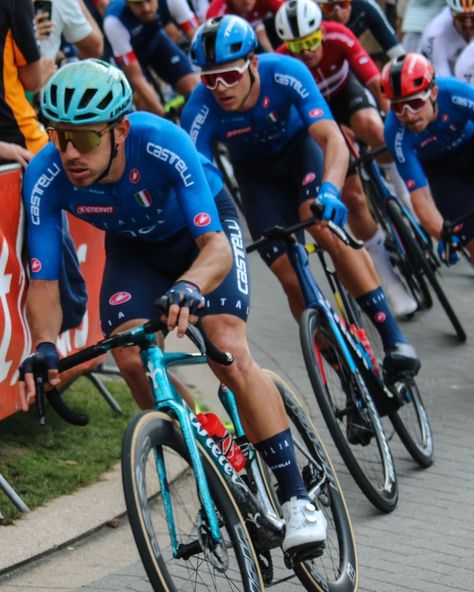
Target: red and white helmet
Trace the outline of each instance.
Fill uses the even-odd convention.
[[[432,65],[427,58],[420,54],[414,53],[408,53],[408,54],[400,56],[387,63],[383,69],[381,79],[381,90],[385,97],[390,100],[398,100],[422,92],[428,88],[433,84],[435,73]]]
[[[447,5],[453,12],[458,13],[474,13],[474,0],[446,0]]]

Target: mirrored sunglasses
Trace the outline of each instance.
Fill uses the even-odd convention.
[[[343,0],[339,2],[324,3],[320,5],[322,12],[327,15],[333,14],[337,9],[341,10],[345,10],[350,7],[351,0]]]
[[[321,44],[323,39],[323,34],[321,28],[315,32],[305,37],[298,39],[284,41],[285,45],[291,53],[297,54],[306,51],[313,51],[318,48]]]
[[[47,130],[49,137],[58,150],[62,152],[66,151],[68,142],[71,141],[75,148],[82,154],[86,154],[96,148],[101,144],[102,136],[117,126],[118,122],[100,131],[93,130],[67,129],[60,129],[53,127],[48,127]]]
[[[216,89],[220,81],[225,87],[230,88],[236,85],[243,77],[244,72],[249,68],[250,60],[247,60],[245,64],[241,67],[234,67],[226,69],[213,70],[209,71],[201,72],[201,80],[204,85],[211,90]]]
[[[414,114],[418,113],[423,108],[431,94],[431,87],[427,91],[418,94],[406,99],[399,101],[393,102],[392,100],[390,107],[393,112],[397,115],[401,115],[407,110]]]

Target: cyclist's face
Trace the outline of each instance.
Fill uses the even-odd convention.
[[[329,3],[321,5],[321,6],[325,19],[335,21],[345,25],[347,24],[350,18],[352,6],[350,1],[342,1],[340,2]]]
[[[147,22],[153,21],[156,17],[158,9],[158,0],[149,0],[135,1],[127,0],[127,5],[136,18],[142,21]]]
[[[396,114],[396,116],[399,120],[406,128],[415,133],[419,133],[425,130],[428,126],[436,117],[436,101],[438,94],[438,89],[435,85],[432,90],[430,95],[425,102],[421,109],[415,113],[406,108],[400,114]]]
[[[474,13],[463,13],[454,15],[453,19],[455,28],[464,39],[467,42],[471,41],[474,37]]]
[[[65,149],[58,148],[63,167],[70,182],[77,187],[87,187],[95,182],[95,181],[106,169],[109,163],[112,148],[111,141],[111,131],[107,131],[101,136],[99,145],[85,153],[79,151],[72,141],[67,141]],[[78,126],[56,123],[53,127],[58,130],[85,131],[92,130],[97,132],[101,132],[110,126],[107,124],[101,124]],[[129,121],[125,119],[113,129],[115,145],[118,146],[124,142],[129,128]]]
[[[251,13],[254,8],[256,4],[256,0],[232,0],[231,4],[235,10],[239,15],[245,16]]]
[[[306,50],[294,56],[300,58],[305,64],[309,69],[317,67],[321,60],[323,55],[323,46],[321,45],[312,51]]]
[[[218,79],[216,88],[210,89],[215,99],[222,108],[227,111],[237,111],[241,109],[248,98],[251,91],[251,80],[249,70],[251,69],[256,75],[257,59],[254,57],[245,70],[246,60],[242,59],[225,64],[225,69],[228,70],[233,68],[237,69],[244,70],[241,74],[241,79],[232,86],[228,86]],[[202,75],[207,71],[204,69]]]

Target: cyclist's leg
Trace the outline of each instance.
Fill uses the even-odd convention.
[[[250,352],[246,336],[246,324],[249,300],[249,285],[241,282],[242,277],[247,277],[245,252],[241,247],[242,234],[236,216],[223,217],[219,207],[224,228],[233,248],[233,267],[219,287],[207,296],[203,324],[207,334],[219,349],[231,352],[234,357],[234,364],[225,366],[209,361],[210,366],[220,381],[227,385],[235,395],[245,433],[262,455],[277,479],[284,502],[290,504],[290,514],[297,505],[301,521],[287,523],[287,529],[283,546],[285,550],[304,544],[313,544],[326,538],[326,521],[323,514],[310,504],[306,488],[296,460],[288,419],[281,399],[275,386],[254,360]]]
[[[162,249],[149,243],[141,244],[134,240],[132,249],[129,240],[106,236],[106,262],[101,291],[101,319],[103,334],[107,336],[138,325],[158,315],[154,302],[172,283],[169,278],[156,269],[156,262],[161,261],[186,261],[186,252],[189,248],[189,243],[184,239],[179,249],[181,256],[172,258]],[[150,387],[144,371],[138,347],[116,348],[112,353],[122,375],[141,409],[150,409],[153,404]],[[170,379],[191,408],[194,404],[191,394],[185,385],[174,375],[170,372]],[[146,284],[142,279],[147,278]]]

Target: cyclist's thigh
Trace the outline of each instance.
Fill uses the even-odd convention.
[[[349,73],[346,85],[335,97],[331,99],[329,104],[334,117],[337,122],[351,127],[351,121],[354,115],[359,111],[363,109],[372,109],[376,110],[377,106],[375,100],[372,95],[359,81],[354,74]]]
[[[206,296],[206,306],[202,316],[226,314],[232,315],[246,321],[249,313],[250,297],[250,278],[242,231],[237,213],[233,201],[224,187],[216,197],[216,203],[219,213],[221,223],[232,248],[233,261],[231,269],[218,287]]]
[[[153,57],[150,59],[149,64],[155,71],[158,76],[165,82],[174,87],[179,80],[185,76],[194,72],[190,61],[184,52],[161,31],[155,40],[155,49]]]
[[[107,235],[106,242],[106,261],[101,290],[101,301],[100,305],[102,329],[105,335],[109,335],[118,327],[134,319],[147,319],[156,317],[157,311],[154,303],[190,265],[195,255],[195,244],[190,234],[186,231],[173,236],[171,240],[160,244]]]

